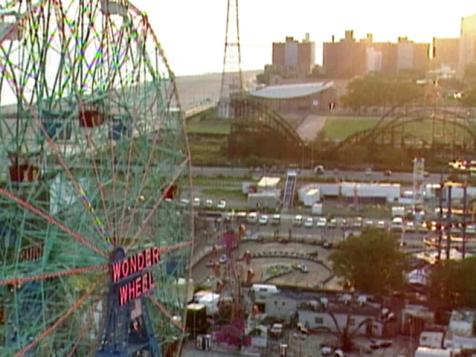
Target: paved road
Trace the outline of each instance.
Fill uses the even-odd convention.
[[[393,172],[390,176],[386,176],[384,172],[378,171],[366,172],[362,170],[326,170],[322,175],[317,175],[310,169],[301,169],[298,177],[322,179],[330,179],[334,178],[350,180],[369,181],[375,181],[388,180],[400,182],[413,182],[413,173],[405,172]],[[220,176],[233,177],[247,176],[251,174],[262,175],[275,175],[284,176],[286,172],[280,171],[262,171],[264,170],[253,171],[248,168],[238,167],[202,167],[194,166],[191,173],[195,176],[212,177]],[[425,183],[440,183],[442,176],[439,174],[430,174],[425,179]],[[447,179],[447,175],[443,175],[443,179]]]

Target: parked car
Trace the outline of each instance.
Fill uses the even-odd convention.
[[[301,226],[303,222],[303,216],[301,215],[296,215],[293,220],[293,225],[296,226]]]
[[[379,229],[386,229],[386,222],[384,220],[380,220],[378,221],[377,222],[376,227]]]
[[[313,218],[311,217],[306,217],[304,220],[304,227],[308,228],[312,228],[313,226]]]
[[[357,217],[353,219],[352,226],[354,228],[362,228],[363,222],[363,218],[361,217]]]
[[[279,323],[274,323],[270,329],[270,331],[269,331],[271,336],[277,338],[281,337],[283,333],[283,324]]]
[[[263,214],[259,216],[259,220],[258,221],[260,225],[266,225],[268,223],[269,219],[269,217],[267,215]]]
[[[364,219],[363,222],[363,227],[372,227],[374,225],[374,221],[370,219]]]
[[[384,172],[384,176],[388,176],[387,177],[392,175],[392,171],[390,170],[385,170]]]
[[[195,197],[193,200],[192,205],[194,207],[200,207],[201,203],[201,199],[199,197]]]
[[[247,216],[247,222],[251,224],[255,224],[258,220],[258,214],[255,212],[250,212]]]
[[[213,201],[211,199],[207,199],[205,203],[206,207],[208,208],[212,208],[213,206]]]
[[[324,217],[317,217],[316,220],[316,226],[319,228],[325,228],[327,225],[327,219]]]
[[[314,173],[318,175],[320,175],[324,174],[324,166],[322,165],[318,165],[314,167]]]
[[[301,272],[304,273],[308,273],[309,271],[308,267],[306,266],[308,265],[302,264],[301,267]]]
[[[220,210],[225,210],[226,206],[226,201],[224,200],[219,200],[217,204],[217,208]]]
[[[280,220],[281,218],[280,214],[274,214],[271,219],[272,226],[273,225],[278,225],[280,224]]]

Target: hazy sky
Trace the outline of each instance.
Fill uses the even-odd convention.
[[[472,0],[333,0],[329,1],[317,0],[240,0],[240,17],[242,52],[242,68],[247,69],[262,68],[264,64],[271,62],[271,42],[283,40],[287,34],[301,39],[307,31],[316,43],[316,63],[322,63],[322,42],[330,40],[333,33],[337,39],[343,37],[345,29],[353,29],[356,37],[364,37],[366,33],[372,32],[376,41],[395,41],[398,36],[407,36],[414,40],[430,42],[433,36],[444,37],[455,37],[459,35],[461,17],[476,13],[476,2]],[[147,12],[150,20],[165,50],[173,70],[179,75],[221,71],[222,67],[226,11],[226,0],[130,0],[139,8]]]

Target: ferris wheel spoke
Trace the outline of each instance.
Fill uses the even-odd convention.
[[[61,152],[58,145],[51,139],[43,126],[35,112],[33,116],[36,123],[45,136],[47,142],[49,146],[52,150],[56,157],[59,164],[62,168],[66,176],[70,181],[74,189],[74,192],[86,211],[91,216],[91,221],[96,229],[97,234],[104,240],[107,241],[107,233],[105,228],[102,222],[96,213],[82,185],[75,177],[69,168],[66,164],[64,155]]]
[[[169,322],[183,333],[185,332],[185,326],[176,321],[173,316],[163,304],[153,296],[149,296],[149,298],[153,305],[159,310],[161,314],[169,320]]]
[[[67,276],[85,274],[89,272],[98,272],[107,270],[109,267],[108,263],[107,264],[99,265],[77,268],[56,272],[48,272],[36,275],[35,275],[5,279],[0,279],[0,286],[23,284],[30,282],[37,281],[45,281],[51,279]]]
[[[18,197],[14,194],[6,189],[0,188],[0,195],[12,201],[27,210],[48,222],[49,223],[54,225],[69,235],[84,246],[88,248],[92,251],[104,257],[107,257],[107,254],[95,246],[93,243],[86,239],[78,233],[69,228],[46,212],[39,208],[34,206],[29,203]]]
[[[60,326],[75,312],[92,296],[94,292],[100,284],[100,281],[96,281],[91,289],[74,302],[71,307],[52,324],[45,330],[41,333],[30,343],[24,347],[18,352],[15,355],[15,357],[24,357],[26,353],[32,349],[40,343],[43,339],[47,337],[51,334]]]
[[[170,183],[163,189],[161,194],[159,198],[143,221],[138,228],[132,240],[132,241],[136,241],[143,231],[150,220],[152,218],[164,199],[167,193],[173,186],[179,178],[183,173],[188,164],[189,160],[188,158],[178,166],[177,171],[174,175]]]
[[[98,190],[100,195],[100,199],[102,206],[102,211],[104,212],[104,216],[106,220],[106,223],[108,227],[108,231],[111,232],[113,231],[113,227],[107,213],[108,211],[106,203],[105,196],[104,188],[99,176],[99,170],[96,163],[96,161],[93,157],[91,161],[92,162],[92,166]],[[92,153],[98,149],[94,145],[92,141],[90,133],[86,131],[86,136],[88,145]]]
[[[73,342],[71,345],[71,349],[67,356],[68,357],[72,357],[76,356],[77,351],[80,344],[80,341],[84,338],[86,333],[90,330],[92,321],[89,322],[91,323],[83,323],[78,334],[78,336]],[[98,299],[94,299],[96,300],[93,300],[89,307],[90,312],[87,316],[91,316],[91,311],[95,310],[94,309],[94,305],[100,300]]]

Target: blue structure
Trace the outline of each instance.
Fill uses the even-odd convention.
[[[161,357],[159,345],[154,335],[151,321],[148,314],[147,303],[144,298],[141,298],[142,313],[139,317],[132,319],[131,314],[133,309],[134,301],[129,302],[121,307],[118,300],[118,291],[120,286],[134,279],[136,275],[131,276],[116,283],[111,282],[107,303],[107,307],[104,331],[102,338],[100,350],[96,352],[96,357],[127,357],[139,355],[138,353],[147,351],[151,357]],[[112,263],[117,262],[125,258],[125,251],[121,248],[116,248],[112,254]]]

